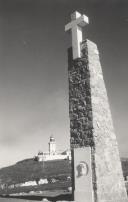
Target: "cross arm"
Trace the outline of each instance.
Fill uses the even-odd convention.
[[[77,19],[76,20],[69,23],[65,26],[65,31],[67,31],[71,29],[73,27],[77,25],[81,27],[83,27],[87,24],[89,24],[89,20],[87,16],[83,15],[81,16]]]

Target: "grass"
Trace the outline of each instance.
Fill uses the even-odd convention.
[[[19,162],[12,166],[7,167],[0,169],[0,183],[12,184],[22,183],[26,181],[30,181],[37,180],[41,178],[47,178],[49,181],[50,179],[51,178],[56,177],[57,179],[62,180],[66,179],[66,175],[67,176],[71,175],[71,168],[70,161],[68,160],[59,160],[43,162],[34,161],[33,159],[29,159]]]
[[[13,184],[24,183],[23,182],[36,180],[37,181],[41,178],[47,178],[49,183],[48,184],[33,186],[23,187],[11,189],[5,188],[4,190],[0,189],[0,194],[4,194],[19,193],[21,192],[30,193],[28,192],[33,191],[37,192],[41,190],[57,190],[55,189],[62,190],[66,190],[70,185],[71,187],[71,181],[68,181],[66,177],[71,176],[71,162],[68,160],[58,160],[43,162],[34,161],[33,159],[26,159],[24,160],[19,162],[14,165],[0,169],[0,184],[6,184],[8,185]],[[124,158],[121,159],[123,171],[124,176],[128,176],[128,159]],[[54,183],[50,183],[52,178],[54,178],[59,181]],[[128,184],[127,186],[126,185],[128,191]]]
[[[16,187],[12,189],[8,189],[0,190],[0,195],[5,195],[17,193],[30,193],[28,192],[32,191],[36,193],[38,193],[38,191],[42,191],[43,189],[43,191],[48,190],[52,191],[57,190],[65,190],[65,192],[70,185],[71,187],[71,182],[65,181],[61,182],[58,182],[54,183],[50,184],[52,183],[47,184],[34,186],[20,187]]]

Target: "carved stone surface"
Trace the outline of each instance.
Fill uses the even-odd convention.
[[[91,99],[90,78],[90,74],[88,64],[88,60],[87,53],[84,58],[82,58],[71,61],[70,60],[72,53],[70,48],[69,50],[69,105],[70,125],[71,143],[71,147],[76,147],[91,146],[93,145],[92,130],[93,129],[92,122],[92,112]]]
[[[93,202],[93,192],[92,177],[91,160],[91,148],[89,147],[83,148],[75,148],[74,151],[74,176],[75,180],[74,195],[74,201],[79,202],[87,201],[88,202]]]
[[[82,58],[72,60],[71,53],[71,48],[69,51],[69,62],[68,60],[69,68],[69,110],[70,120],[71,148],[91,146],[92,172],[93,194],[95,202],[128,202],[124,181],[122,171],[121,165],[116,138],[114,131],[107,95],[102,73],[97,46],[89,40],[83,42],[81,46]]]

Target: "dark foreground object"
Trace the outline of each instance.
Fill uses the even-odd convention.
[[[23,199],[25,200],[21,200],[22,201],[25,202],[29,200],[40,201],[45,198],[46,199],[53,202],[60,201],[64,201],[64,200],[68,201],[72,201],[72,194],[70,193],[68,194],[63,194],[56,196],[52,197],[54,196],[46,196],[36,195],[16,196],[4,196],[0,198],[0,202],[7,202],[5,201],[10,202],[8,201],[12,202],[12,201],[16,202],[20,201],[20,200],[19,199]]]

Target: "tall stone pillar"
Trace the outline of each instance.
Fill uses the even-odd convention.
[[[82,57],[74,59],[72,57],[72,49],[68,49],[68,62],[69,84],[69,106],[70,124],[71,146],[74,154],[73,161],[73,165],[74,175],[73,179],[74,185],[74,200],[77,202],[128,202],[122,171],[117,142],[115,133],[114,132],[112,120],[108,100],[107,94],[105,86],[101,67],[97,47],[93,42],[87,40],[81,43],[81,53]]]

